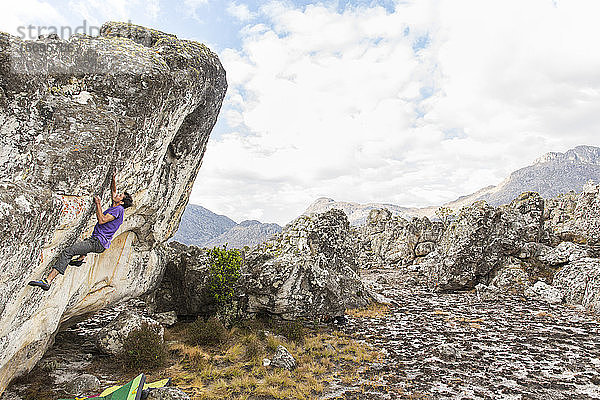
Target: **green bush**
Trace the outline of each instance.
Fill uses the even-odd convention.
[[[289,340],[296,342],[303,342],[305,334],[305,329],[302,323],[298,321],[282,321],[276,325],[276,333],[283,336]]]
[[[146,323],[142,323],[141,327],[130,332],[123,343],[123,349],[120,356],[121,360],[125,367],[132,369],[149,368],[149,369],[163,367],[166,363],[168,356],[168,351],[167,347],[159,333],[157,328],[153,327]]]
[[[230,305],[235,295],[235,287],[240,276],[240,271],[242,263],[242,258],[240,253],[236,250],[228,250],[225,248],[214,247],[209,253],[210,259],[210,267],[209,271],[210,275],[209,288],[209,292],[213,298],[219,309]]]
[[[221,322],[216,317],[212,317],[205,321],[201,318],[199,318],[188,326],[186,334],[188,342],[193,345],[213,345],[222,343],[226,341],[228,337],[228,331]]]

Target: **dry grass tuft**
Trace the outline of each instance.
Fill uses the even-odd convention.
[[[370,305],[362,308],[354,309],[347,310],[347,314],[352,317],[357,318],[373,318],[373,319],[386,317],[389,313],[389,305],[377,303],[374,303]]]

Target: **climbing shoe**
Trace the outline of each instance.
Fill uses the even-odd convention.
[[[33,286],[37,286],[46,291],[50,289],[50,285],[45,278],[37,281],[30,281],[28,284],[28,285]]]
[[[69,263],[69,265],[78,267],[82,265],[85,261],[82,259],[83,260],[74,259],[76,260],[71,260]]]

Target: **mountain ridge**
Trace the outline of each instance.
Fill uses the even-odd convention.
[[[489,205],[496,206],[509,203],[520,194],[527,191],[537,192],[544,198],[550,198],[571,191],[581,191],[584,185],[590,180],[600,182],[600,147],[581,145],[562,153],[558,152],[550,152],[543,155],[534,160],[533,164],[514,171],[498,185],[489,185],[473,193],[459,197],[452,201],[440,205],[455,210],[484,199]],[[368,203],[364,204],[338,201],[325,197],[320,197],[304,211],[302,215],[309,215],[318,212],[322,212],[332,208],[341,208],[348,216],[351,225],[363,225],[369,212],[375,208],[386,208],[395,216],[400,216],[406,219],[425,216],[431,218],[435,217],[435,212],[440,206],[433,206],[420,208],[381,203]]]

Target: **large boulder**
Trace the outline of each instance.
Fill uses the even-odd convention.
[[[30,370],[42,356],[61,323],[124,299],[140,295],[155,285],[163,269],[159,245],[172,236],[183,212],[226,91],[225,73],[216,55],[203,45],[192,41],[178,40],[175,36],[129,24],[108,23],[103,26],[99,37],[76,35],[69,40],[41,39],[29,42],[0,32],[0,257],[2,264],[0,272],[0,394],[12,378]],[[66,275],[58,277],[48,292],[27,286],[28,280],[37,279],[46,273],[60,251],[77,240],[90,235],[96,221],[90,196],[100,194],[104,208],[109,202],[109,181],[114,170],[120,190],[127,190],[133,195],[134,206],[126,210],[125,220],[108,250],[99,255],[89,255],[83,267],[68,269]]]
[[[590,311],[594,313],[600,314],[600,259],[596,258],[584,258],[564,266],[555,274],[552,286],[557,289],[563,294],[565,302],[570,304],[581,305]]]
[[[544,228],[544,200],[536,193],[528,192],[523,194],[508,205],[495,208],[482,201],[462,209],[457,218],[446,230],[435,250],[427,256],[421,265],[421,269],[430,285],[441,291],[464,290],[472,289],[479,283],[489,283],[495,272],[508,264],[511,257],[520,255],[527,243],[547,240],[548,235]]]
[[[578,195],[572,193],[557,197],[549,202],[546,213],[547,226],[551,229],[558,241],[566,241],[593,246],[600,246],[600,186],[590,181]]]
[[[361,243],[359,254],[360,263],[362,267],[375,266],[386,266],[409,265],[419,261],[423,257],[432,252],[443,233],[444,229],[442,222],[432,222],[427,218],[414,218],[410,221],[397,216],[393,217],[391,212],[386,209],[375,209],[370,211],[365,224],[358,229]]]
[[[372,296],[359,277],[355,248],[347,217],[341,210],[334,209],[311,217],[301,216],[287,226],[275,238],[256,248],[247,256],[243,278],[244,289],[248,302],[247,309],[248,313],[268,313],[286,319],[315,319],[325,316],[335,317],[343,314],[346,308],[365,306],[373,300]]]
[[[135,330],[139,330],[144,326],[158,335],[162,341],[164,337],[164,328],[156,321],[151,318],[144,316],[137,312],[127,310],[122,312],[110,323],[99,331],[96,336],[96,345],[99,350],[105,354],[118,355],[122,352],[125,341],[130,333]]]
[[[177,242],[171,242],[164,247],[165,272],[160,284],[148,297],[147,301],[154,312],[159,313],[174,311],[180,316],[209,315],[215,312],[217,306],[210,292],[210,277],[209,273],[210,265],[210,255],[208,249],[185,245]]]

